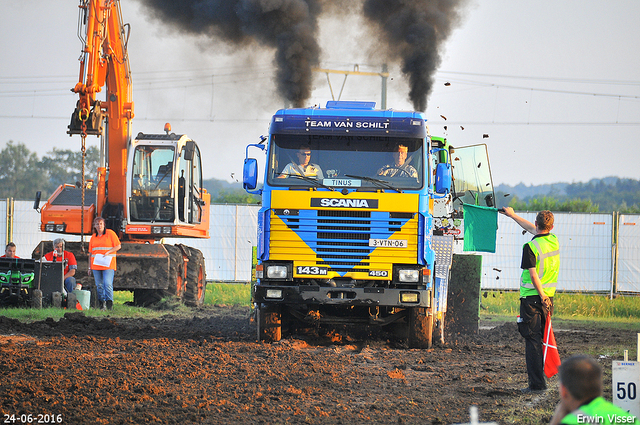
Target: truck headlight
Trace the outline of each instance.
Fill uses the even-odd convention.
[[[400,301],[403,303],[418,303],[419,301],[419,294],[414,292],[401,292],[400,295]]]
[[[287,267],[282,265],[272,265],[267,267],[267,278],[274,279],[286,279],[287,277]]]
[[[265,298],[278,299],[282,298],[282,290],[280,289],[267,289],[266,292]]]
[[[402,269],[398,271],[398,278],[399,282],[408,283],[415,283],[419,282],[419,270],[413,269],[405,270]]]

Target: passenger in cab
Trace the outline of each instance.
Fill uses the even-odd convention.
[[[303,176],[321,180],[325,178],[319,165],[310,162],[311,156],[311,149],[305,148],[301,148],[296,151],[296,156],[295,160],[286,165],[278,177],[279,178],[286,178],[292,176]]]

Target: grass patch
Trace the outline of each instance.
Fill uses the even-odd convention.
[[[189,314],[192,310],[174,299],[163,299],[156,308],[149,308],[137,307],[127,304],[133,301],[133,291],[114,291],[113,311],[104,311],[92,308],[84,311],[85,316],[98,318],[105,317],[149,318],[157,318],[169,313],[176,314]],[[236,284],[208,283],[205,295],[204,305],[240,305],[249,306],[251,298],[251,284]],[[58,320],[71,311],[75,312],[77,310],[69,310],[62,308],[49,307],[41,309],[21,308],[9,307],[0,309],[0,316],[12,318],[28,323],[42,321],[48,318]]]
[[[619,296],[611,300],[605,295],[573,293],[557,293],[554,302],[554,326],[563,326],[564,322],[578,323],[587,327],[597,319],[599,323],[609,322],[622,329],[638,329],[637,321],[640,316],[640,297],[632,296]],[[115,291],[114,296],[114,310],[110,312],[91,309],[85,311],[86,316],[97,317],[107,316],[152,318],[161,316],[169,311],[188,312],[189,309],[171,300],[164,300],[159,309],[153,309],[134,307],[126,304],[133,301],[133,293],[129,291]],[[515,291],[483,291],[480,299],[482,319],[492,321],[513,321],[519,313],[519,293]],[[251,302],[251,284],[208,283],[205,295],[205,305],[236,305],[249,306]],[[43,320],[49,317],[56,319],[61,318],[68,311],[64,309],[48,308],[37,310],[26,308],[0,308],[0,315],[30,322]]]
[[[91,308],[82,312],[87,316],[96,318],[112,316],[136,318],[145,318],[158,317],[159,315],[156,311],[146,308],[140,308],[124,304],[127,301],[132,301],[133,295],[127,291],[115,291],[114,296],[113,311],[103,311],[99,309]],[[57,320],[61,318],[68,312],[76,312],[76,310],[68,310],[64,308],[47,307],[42,309],[20,308],[9,307],[7,308],[0,308],[0,316],[12,318],[28,323],[32,322],[41,321],[50,318]]]
[[[596,318],[602,321],[609,321],[615,323],[625,323],[637,320],[640,316],[640,297],[634,296],[619,296],[610,300],[608,295],[578,293],[557,293],[554,299],[554,319],[590,321]],[[495,315],[515,318],[519,313],[519,291],[483,291],[481,298],[481,314],[486,315]]]
[[[212,305],[238,305],[249,306],[251,302],[251,284],[235,284],[213,283],[207,284],[207,290],[205,296],[205,304]]]

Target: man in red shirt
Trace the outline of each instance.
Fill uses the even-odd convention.
[[[16,251],[16,247],[15,243],[11,242],[9,242],[6,246],[5,255],[0,256],[0,258],[20,258],[15,255]]]
[[[65,240],[61,238],[57,238],[53,242],[54,251],[47,253],[44,257],[45,261],[56,262],[64,262],[64,286],[67,293],[71,293],[76,287],[76,282],[75,275],[77,268],[77,262],[73,253],[64,250],[65,244]]]

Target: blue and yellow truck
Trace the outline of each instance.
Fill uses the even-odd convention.
[[[442,328],[446,309],[447,277],[451,257],[462,234],[461,206],[463,202],[493,204],[493,188],[480,173],[487,169],[486,146],[472,147],[471,159],[466,160],[442,138],[429,137],[424,113],[374,109],[376,103],[329,101],[324,108],[281,109],[272,117],[268,136],[248,146],[243,172],[243,186],[249,193],[260,194],[262,201],[258,220],[256,282],[253,293],[259,341],[279,341],[290,326],[298,322],[313,324],[390,325],[403,330],[411,347],[431,347],[435,327]],[[462,181],[452,179],[463,168],[470,169]],[[267,154],[263,161],[249,155],[257,149]],[[258,183],[259,170],[263,166],[265,179]]]

